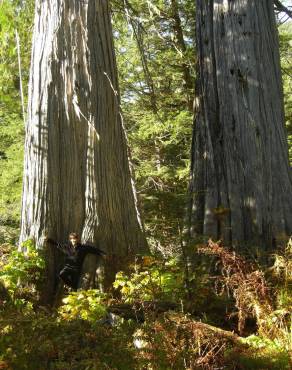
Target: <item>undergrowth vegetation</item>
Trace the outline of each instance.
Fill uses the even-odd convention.
[[[274,256],[274,265],[264,272],[259,266],[216,243],[210,241],[204,245],[194,247],[198,253],[212,256],[214,276],[204,273],[204,261],[190,267],[187,276],[183,260],[175,258],[165,260],[154,256],[139,257],[125,272],[119,272],[113,285],[114,294],[102,293],[98,290],[67,292],[60,306],[52,309],[41,304],[39,291],[42,287],[43,258],[31,242],[27,242],[25,254],[16,251],[13,246],[7,244],[1,245],[1,272],[0,369],[181,369],[291,369],[292,340],[291,329],[291,281],[292,245],[290,241],[286,249]],[[211,311],[209,306],[210,296],[213,303]],[[213,310],[216,304],[217,315]]]

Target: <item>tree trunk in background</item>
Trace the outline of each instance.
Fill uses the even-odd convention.
[[[82,268],[78,285],[78,289],[84,289],[86,290],[92,288],[99,288],[103,293],[104,289],[104,264],[100,257],[95,255],[89,254],[85,258]]]
[[[184,55],[187,51],[186,43],[185,43],[179,10],[177,0],[171,0],[171,6],[173,22],[173,29],[175,37],[175,42],[178,49]],[[194,81],[192,77],[190,66],[186,61],[182,65],[183,78],[186,92],[187,104],[188,108],[192,113],[193,109],[193,99]],[[185,55],[182,57],[186,59]]]
[[[247,244],[267,247],[282,241],[292,232],[292,181],[284,123],[282,86],[280,68],[278,40],[272,0],[197,0],[197,38],[198,62],[191,170],[191,201],[188,215],[189,229],[192,236],[202,234],[215,238],[223,237],[225,241],[235,246]]]
[[[109,255],[127,256],[147,249],[146,241],[141,229],[140,219],[136,205],[135,191],[131,177],[127,152],[127,144],[119,107],[118,86],[111,25],[107,0],[86,1],[70,0],[36,0],[35,22],[29,91],[28,117],[26,129],[25,155],[21,234],[20,241],[33,237],[40,247],[41,237],[47,235],[61,242],[66,241],[69,232],[74,231],[80,234],[83,242],[99,243],[100,247]],[[54,275],[54,267],[51,263],[51,279]]]

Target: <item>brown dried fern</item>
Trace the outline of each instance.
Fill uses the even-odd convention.
[[[222,289],[227,291],[231,291],[235,300],[235,305],[238,311],[238,330],[241,335],[243,331],[246,319],[251,316],[256,318],[259,329],[266,331],[266,317],[272,313],[271,296],[269,287],[262,271],[261,271],[252,263],[246,260],[234,252],[223,247],[221,243],[215,242],[209,240],[207,245],[199,248],[197,252],[208,255],[216,255],[219,259],[219,263],[221,266],[221,276],[216,278],[217,282],[217,286],[221,285]]]

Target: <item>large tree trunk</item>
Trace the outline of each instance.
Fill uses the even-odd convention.
[[[217,238],[221,237],[233,245],[252,244],[269,246],[290,234],[292,230],[292,182],[291,171],[288,161],[288,152],[284,122],[282,86],[279,59],[279,47],[272,0],[197,0],[197,33],[198,67],[195,107],[195,116],[192,151],[191,176],[191,199],[189,213],[189,228],[192,235],[203,234]]]
[[[82,242],[99,242],[101,248],[109,255],[127,255],[142,251],[147,248],[145,237],[142,232],[128,160],[126,139],[120,112],[115,56],[114,56],[111,24],[107,0],[86,1],[72,0],[36,0],[35,23],[29,91],[28,119],[26,129],[25,160],[22,210],[21,241],[33,237],[40,247],[41,237],[47,235],[61,242],[66,240],[69,232],[74,231],[82,235]]]

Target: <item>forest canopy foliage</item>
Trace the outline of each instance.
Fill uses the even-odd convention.
[[[25,242],[26,253],[18,252],[16,245],[19,233],[23,163],[24,121],[19,83],[23,84],[25,108],[27,99],[34,7],[33,0],[0,0],[0,7],[0,279],[0,369],[212,369],[216,368],[269,369],[291,369],[292,343],[291,335],[292,289],[292,242],[268,257],[269,268],[262,266],[253,258],[238,255],[219,243],[198,239],[186,248],[183,238],[183,222],[189,177],[191,141],[193,120],[193,101],[196,76],[195,1],[189,0],[151,1],[111,0],[113,33],[120,85],[121,109],[129,143],[138,196],[148,240],[153,254],[139,257],[117,274],[113,286],[105,294],[96,289],[76,292],[65,290],[65,298],[53,308],[42,305],[41,294],[44,284],[45,255],[30,241]],[[292,21],[286,18],[281,25],[281,12],[278,16],[278,26],[285,109],[285,120],[288,136],[290,163],[292,158]],[[19,55],[21,59],[22,82],[19,73]],[[20,40],[20,56],[17,47],[17,33]]]

